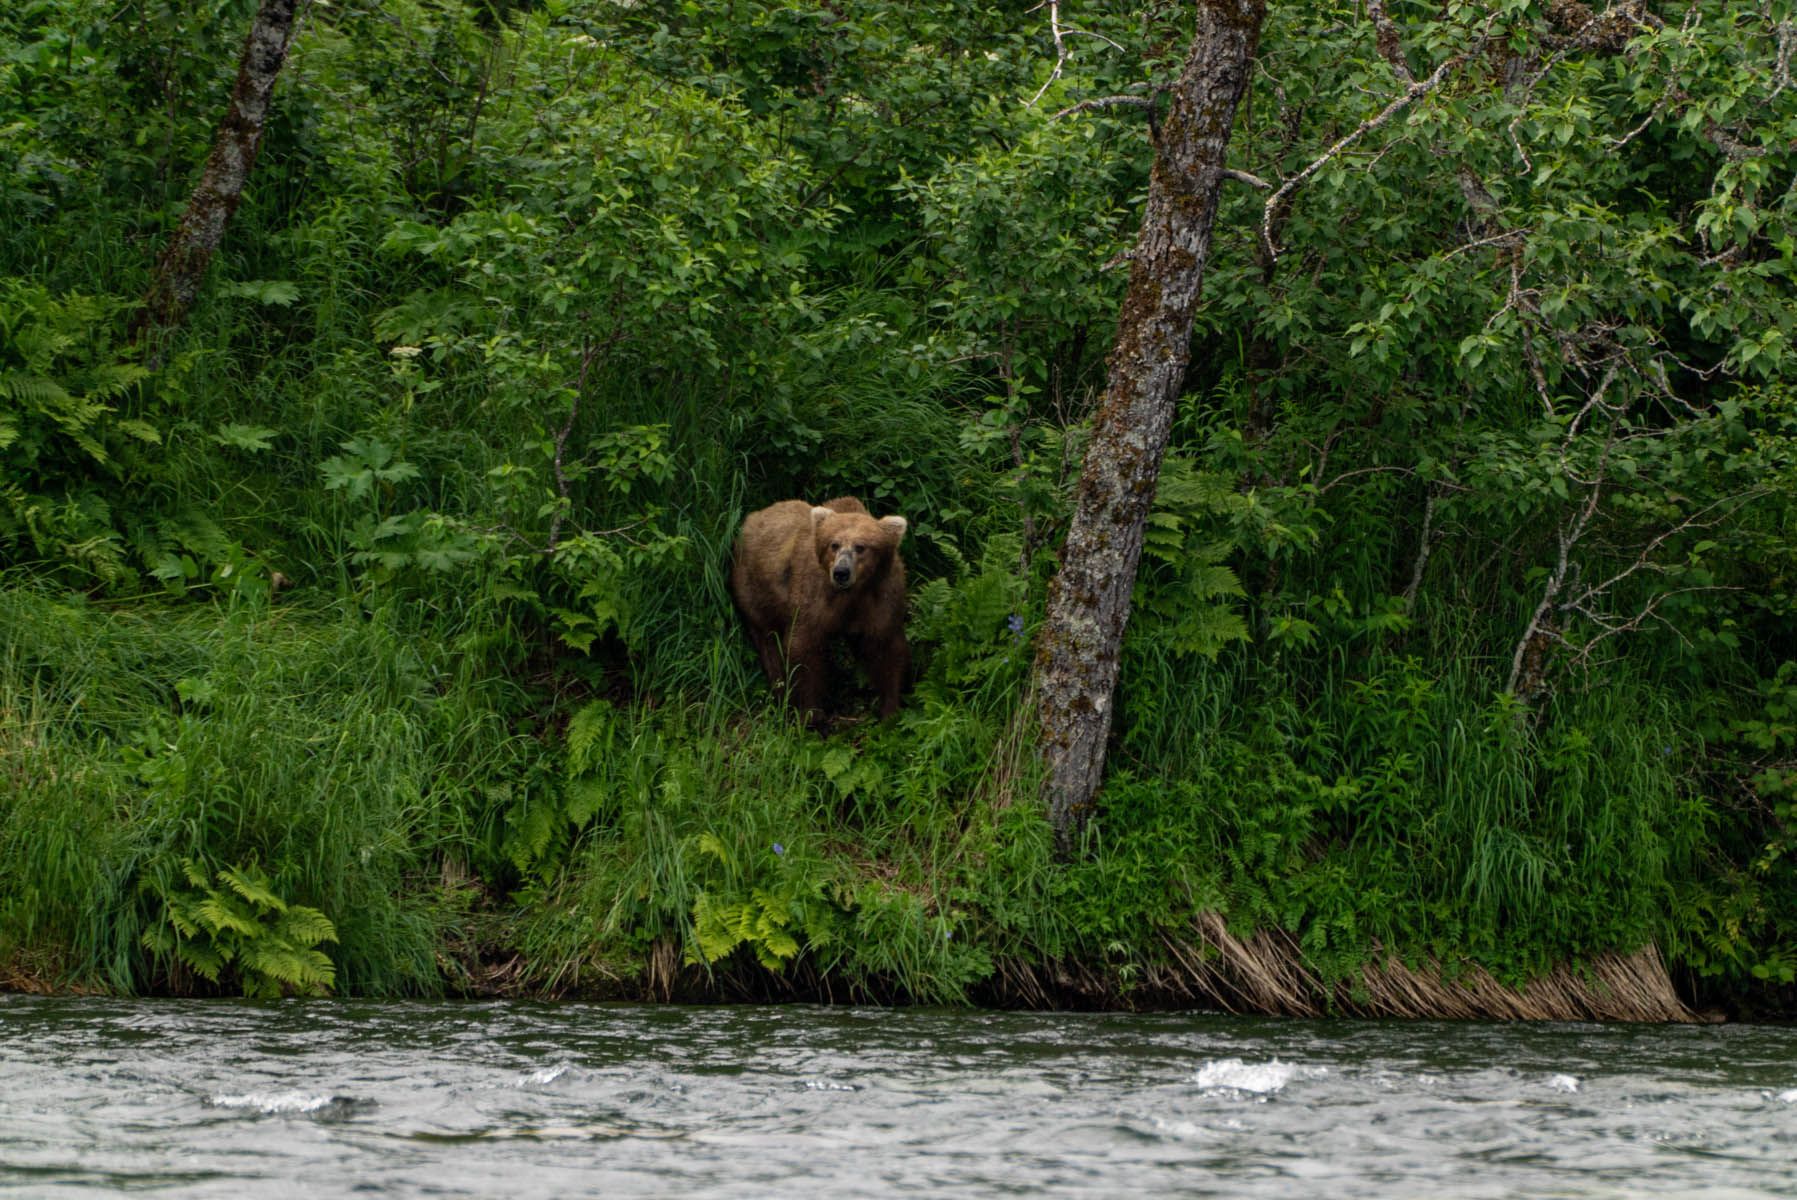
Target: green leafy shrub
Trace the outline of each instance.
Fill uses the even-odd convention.
[[[120,416],[115,404],[148,374],[141,366],[123,359],[110,343],[111,324],[123,305],[114,298],[73,293],[57,295],[22,278],[0,278],[0,543],[15,556],[29,554],[55,567],[112,585],[131,576],[121,526],[105,483],[116,474],[121,443],[156,444],[162,435],[148,422]]]

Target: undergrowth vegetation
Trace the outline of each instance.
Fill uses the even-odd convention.
[[[291,54],[248,191],[189,323],[152,359],[124,333],[231,87],[242,8],[36,0],[0,15],[0,984],[176,992],[803,995],[932,1001],[1154,999],[1158,970],[1207,951],[1202,921],[1290,935],[1308,971],[1350,993],[1370,963],[1486,971],[1508,983],[1653,945],[1706,998],[1797,980],[1797,656],[1793,643],[1792,140],[1788,5],[1635,29],[1627,53],[1542,35],[1561,5],[1391,6],[1415,62],[1436,61],[1492,22],[1507,23],[1528,90],[1473,70],[1314,178],[1280,225],[1281,260],[1261,254],[1262,193],[1229,184],[1194,355],[1138,578],[1107,781],[1078,853],[1060,861],[1036,803],[1029,667],[1095,394],[1151,154],[1138,104],[1053,115],[1084,98],[1139,95],[1180,50],[1167,14],[1073,13],[1094,34],[1062,71],[1043,11],[977,3],[735,6],[431,1],[313,6]],[[847,495],[905,517],[915,677],[899,718],[880,724],[845,658],[824,738],[772,702],[726,595],[729,548],[744,513],[776,500]],[[1275,11],[1237,145],[1244,172],[1286,179],[1377,109],[1391,70],[1355,5]]]

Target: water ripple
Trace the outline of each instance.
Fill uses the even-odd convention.
[[[303,1177],[308,1195],[773,1197],[800,1191],[834,1196],[1157,1195],[1388,1197],[1671,1196],[1781,1197],[1797,1194],[1796,1030],[1745,1026],[1695,1028],[1280,1021],[1217,1017],[580,1005],[139,1002],[0,997],[0,1192],[157,1190],[188,1196],[272,1194]]]

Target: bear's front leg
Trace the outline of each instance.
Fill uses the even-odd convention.
[[[827,668],[827,644],[821,639],[795,637],[787,645],[787,669],[790,686],[789,694],[795,704],[805,715],[812,728],[820,728],[824,721],[823,705]]]
[[[879,696],[881,719],[891,718],[898,712],[909,668],[909,654],[908,643],[902,630],[882,638],[868,637],[861,639],[860,646],[862,665]]]
[[[752,629],[751,635],[760,665],[770,685],[778,696],[784,691],[785,681],[784,656],[777,635],[770,630]]]

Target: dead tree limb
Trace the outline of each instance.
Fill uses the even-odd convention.
[[[1067,49],[1061,24],[1058,0],[1047,0],[1050,16],[1050,27],[1056,51],[1056,60],[1050,75],[1035,95],[1024,105],[1032,108],[1061,76],[1070,55]]]

